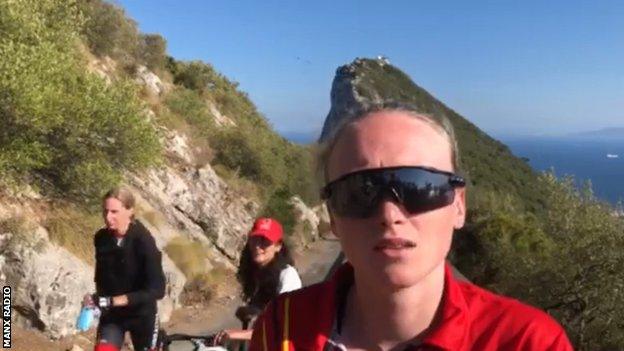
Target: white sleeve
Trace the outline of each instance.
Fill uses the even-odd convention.
[[[280,272],[280,285],[279,294],[302,288],[302,283],[299,275],[294,267],[289,265]]]

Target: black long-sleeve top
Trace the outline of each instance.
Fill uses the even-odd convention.
[[[128,306],[111,308],[110,313],[122,316],[131,315],[143,315],[156,313],[156,301],[165,295],[165,278],[162,266],[162,259],[161,252],[157,249],[154,239],[146,227],[137,220],[133,220],[120,242],[107,228],[100,229],[95,235],[94,240],[96,260],[95,273],[95,282],[98,296],[115,296],[124,294],[128,295]]]

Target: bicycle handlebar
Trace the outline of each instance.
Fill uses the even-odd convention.
[[[176,333],[177,334],[166,335],[164,339],[165,343],[169,344],[174,341],[188,340],[199,339],[197,340],[202,340],[206,343],[212,343],[216,335],[217,334],[205,335],[190,335],[186,334]]]

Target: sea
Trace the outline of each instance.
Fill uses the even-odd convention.
[[[525,158],[533,169],[539,172],[553,170],[558,177],[569,175],[574,177],[577,186],[582,186],[586,180],[590,180],[596,197],[617,206],[618,201],[624,201],[624,137],[608,137],[594,136],[590,137],[568,136],[507,136],[495,135],[494,137],[508,146],[514,155],[521,158]],[[312,143],[319,134],[318,133],[283,133],[284,137],[293,142],[304,144]]]
[[[551,137],[519,137],[499,137],[498,139],[509,147],[515,156],[528,159],[530,166],[537,171],[544,171],[553,170],[558,177],[568,175],[574,176],[577,186],[581,186],[586,180],[590,180],[596,197],[615,205],[624,200],[624,139],[608,138]]]

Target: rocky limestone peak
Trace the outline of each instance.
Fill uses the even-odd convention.
[[[323,127],[319,142],[327,141],[336,131],[336,127],[358,116],[360,111],[374,105],[391,102],[408,103],[416,106],[424,112],[436,116],[444,113],[443,105],[423,89],[419,87],[403,72],[394,66],[384,56],[379,56],[375,59],[363,58],[357,58],[352,62],[337,69],[331,91],[331,107]],[[423,102],[434,102],[432,105]]]
[[[413,82],[409,76],[393,65],[382,55],[375,59],[359,58],[348,64],[338,68],[333,83],[331,93],[331,107],[319,139],[320,143],[330,140],[342,124],[348,123],[361,115],[361,111],[375,106],[409,105],[410,109],[442,121],[447,120],[452,125],[457,143],[459,171],[466,177],[471,185],[483,189],[498,191],[505,189],[510,195],[518,198],[532,210],[538,210],[542,202],[538,191],[528,193],[522,184],[528,179],[534,179],[535,174],[528,164],[516,158],[507,147],[489,136],[475,125]]]

